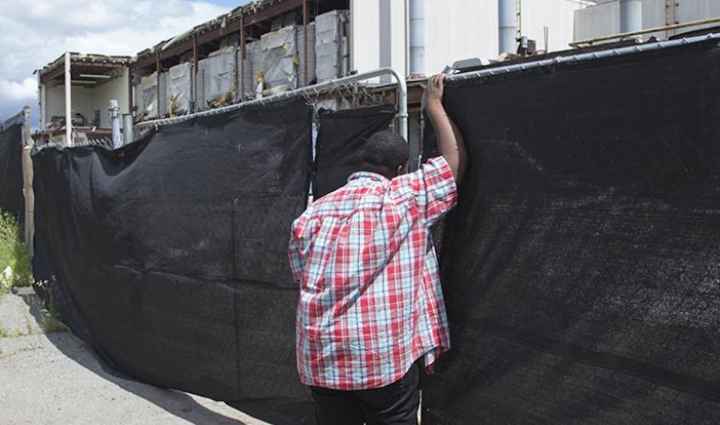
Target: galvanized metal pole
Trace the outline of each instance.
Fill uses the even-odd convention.
[[[161,72],[160,53],[156,52],[156,93],[156,114],[160,118],[162,109],[160,104],[161,98]]]
[[[134,140],[134,125],[133,118],[132,114],[123,114],[123,139],[124,145],[132,143]]]
[[[498,0],[498,13],[499,35],[499,54],[506,53],[513,53],[517,52],[516,34],[518,30],[516,7],[516,0]]]
[[[72,82],[71,73],[71,53],[66,51],[64,60],[65,72],[65,123],[66,129],[65,146],[73,146],[72,134],[73,132],[72,117],[72,101],[71,94],[72,90],[71,86]]]
[[[24,213],[24,240],[31,258],[34,252],[34,202],[33,179],[33,168],[31,156],[33,145],[31,122],[31,109],[28,105],[23,108],[22,149],[22,155],[21,159],[22,163],[23,179]]]
[[[118,101],[115,99],[111,99],[110,102],[109,110],[111,114],[112,132],[112,136],[113,148],[116,149],[123,145],[120,127],[120,123],[119,112],[120,110]]]
[[[410,74],[423,75],[427,74],[426,63],[426,51],[425,47],[426,43],[425,30],[425,0],[411,0],[409,13],[410,21]]]
[[[620,0],[620,33],[626,33],[633,32],[642,30],[642,0]]]
[[[191,84],[191,93],[190,112],[194,112],[199,109],[198,100],[198,83],[197,85],[199,66],[199,51],[197,35],[193,33],[192,44],[193,62],[193,66]]]

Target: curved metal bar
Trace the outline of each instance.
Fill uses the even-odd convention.
[[[197,118],[215,115],[238,110],[248,107],[262,105],[297,97],[318,96],[324,91],[340,88],[346,85],[385,76],[390,76],[394,78],[397,84],[399,93],[398,105],[399,133],[407,141],[408,135],[407,88],[406,81],[394,70],[390,68],[384,68],[373,71],[354,75],[286,92],[263,98],[228,106],[176,117],[146,121],[135,124],[139,127],[152,126],[156,127],[183,122]]]

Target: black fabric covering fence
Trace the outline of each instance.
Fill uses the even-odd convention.
[[[460,191],[460,204],[446,222],[442,259],[443,284],[451,323],[452,351],[440,361],[438,373],[425,383],[423,424],[463,425],[496,424],[720,424],[720,90],[720,51],[714,42],[700,46],[684,47],[517,74],[505,78],[449,84],[445,104],[464,134],[472,163]]]
[[[311,110],[300,100],[245,109],[168,126],[116,152],[90,146],[67,149],[45,148],[34,155],[38,257],[36,262],[38,279],[54,279],[52,295],[64,318],[112,367],[144,382],[233,402],[269,401],[281,415],[283,406],[305,406],[307,393],[297,380],[294,349],[294,326],[297,289],[291,278],[286,255],[290,224],[305,208],[311,165]]]
[[[22,221],[24,218],[24,206],[22,162],[22,124],[14,124],[0,131],[0,209],[4,210],[14,215],[17,219]]]
[[[388,128],[396,115],[395,107],[390,105],[338,111],[322,110],[318,112],[319,129],[316,145],[316,155],[315,172],[313,178],[313,196],[317,199],[338,189],[346,183],[349,176],[358,169],[358,159],[356,154],[365,143],[367,137],[378,131]]]

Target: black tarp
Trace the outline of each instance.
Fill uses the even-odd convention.
[[[425,424],[461,425],[498,424],[720,424],[720,49],[710,43],[512,74],[502,78],[448,83],[445,104],[464,134],[471,162],[460,192],[459,207],[447,218],[441,262],[443,282],[451,327],[452,351],[438,364],[438,373],[427,381],[423,400]]]
[[[0,209],[4,210],[12,214],[21,222],[24,218],[24,199],[23,194],[22,151],[23,147],[22,140],[22,124],[14,124],[5,128],[0,131]]]
[[[345,184],[349,176],[358,169],[356,153],[365,142],[367,137],[380,130],[387,129],[395,117],[396,111],[394,106],[377,106],[359,109],[335,111],[327,110],[319,110],[318,115],[319,130],[316,145],[316,155],[315,172],[313,178],[313,194],[316,199],[336,190]]]
[[[290,224],[305,208],[311,165],[311,110],[300,100],[255,107],[167,126],[117,151],[91,146],[66,149],[46,148],[33,155],[35,174],[38,279],[54,279],[52,294],[64,318],[114,368],[134,378],[163,387],[179,389],[225,401],[244,402],[263,400],[274,406],[302,406],[307,396],[296,375],[294,345],[294,330],[297,290],[289,270],[286,251]]]

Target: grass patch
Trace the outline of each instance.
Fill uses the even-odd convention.
[[[4,211],[0,211],[0,293],[6,292],[13,287],[20,287],[31,286],[33,282],[30,254],[25,244],[22,240],[18,223],[12,215]]]

